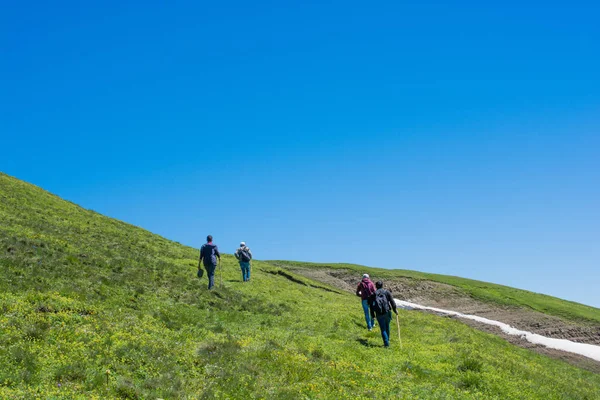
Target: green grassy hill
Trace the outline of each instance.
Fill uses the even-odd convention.
[[[542,294],[491,283],[453,276],[427,273],[416,271],[396,269],[392,270],[386,269],[367,267],[361,265],[337,263],[329,264],[274,260],[268,262],[273,265],[284,268],[303,269],[320,269],[353,271],[356,277],[367,271],[372,275],[382,279],[389,280],[400,278],[410,278],[416,280],[432,281],[451,285],[472,298],[505,306],[526,307],[547,314],[552,315],[576,322],[600,323],[600,309]]]
[[[160,237],[149,232],[81,208],[29,184],[0,173],[0,399],[65,398],[193,399],[202,398],[311,398],[542,399],[600,399],[600,376],[511,345],[499,338],[475,330],[456,321],[425,314],[401,311],[403,350],[399,345],[394,328],[392,348],[383,349],[378,332],[367,332],[357,298],[267,263],[254,262],[252,282],[242,284],[239,269],[230,255],[223,258],[223,288],[208,292],[205,280],[195,278],[198,251]]]

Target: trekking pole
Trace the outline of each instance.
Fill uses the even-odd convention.
[[[219,262],[220,278],[220,288],[222,288],[222,264],[220,259],[219,257]]]
[[[401,338],[400,330],[399,317],[397,313],[396,315],[397,325],[399,341],[401,346],[401,350],[403,348]]]

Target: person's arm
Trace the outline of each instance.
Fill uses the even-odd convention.
[[[361,296],[361,285],[359,282],[359,286],[358,284],[356,291],[356,296]]]
[[[372,301],[370,297],[368,300],[370,313],[372,321],[373,320],[374,320],[376,316],[375,317],[375,313],[373,307],[371,307],[371,306]]]
[[[395,314],[398,314],[397,309],[397,307],[394,299],[390,291],[388,289],[387,294],[387,296],[390,303]]]
[[[252,254],[250,249],[248,247],[247,249],[250,259],[252,259]]]
[[[240,258],[240,248],[238,248],[234,254],[234,256],[238,261]]]
[[[220,254],[217,246],[215,246],[214,252],[215,250],[215,254],[218,258],[220,262],[221,259],[221,255]]]
[[[198,269],[201,269],[201,265],[203,257],[203,253],[204,245],[203,245],[200,250],[200,255],[199,260]]]

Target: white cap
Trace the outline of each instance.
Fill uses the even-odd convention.
[[[365,273],[364,275],[363,273],[363,278],[369,278],[369,275]]]
[[[242,247],[246,245],[245,242],[242,241],[240,244],[241,247],[242,245]]]

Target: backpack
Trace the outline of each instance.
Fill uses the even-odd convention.
[[[251,258],[248,252],[244,249],[240,248],[239,253],[240,261],[244,262],[248,262],[252,259]]]
[[[372,286],[367,283],[368,282],[361,281],[361,291],[364,295],[366,299],[367,298],[371,297],[372,294],[373,296]]]
[[[382,315],[388,313],[390,310],[389,301],[387,295],[387,291],[382,289],[383,290],[377,290],[371,299],[371,307],[377,315]]]

